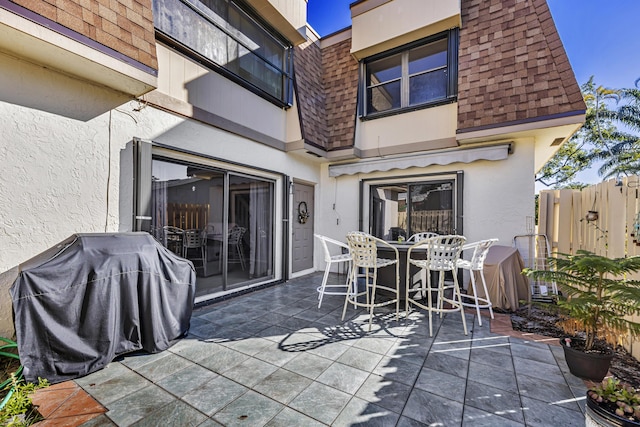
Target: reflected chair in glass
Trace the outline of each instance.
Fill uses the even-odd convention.
[[[349,232],[346,236],[352,261],[349,283],[352,289],[347,292],[344,305],[342,319],[345,317],[347,306],[350,303],[357,307],[363,307],[369,310],[369,331],[371,330],[374,308],[392,304],[396,304],[396,320],[399,320],[399,303],[400,299],[399,276],[399,256],[397,248],[385,241],[363,232]],[[378,269],[395,266],[395,284],[377,284]],[[377,245],[385,246],[391,249],[395,254],[395,259],[377,258]],[[378,293],[378,289],[388,294],[392,294],[390,298]],[[365,302],[359,301],[359,296],[366,295]]]
[[[414,242],[418,242],[429,238],[438,236],[440,234],[433,232],[421,232],[413,234],[407,240],[408,243]]]
[[[184,251],[183,246],[183,242],[184,230],[180,228],[172,226],[162,226],[162,242],[165,247],[178,255],[182,255]]]
[[[433,326],[432,316],[434,312],[439,314],[460,311],[465,335],[468,333],[457,276],[457,261],[460,257],[463,246],[466,240],[463,236],[453,235],[444,235],[422,240],[412,245],[407,252],[406,316],[408,317],[412,304],[427,311],[429,322],[429,334],[433,337]],[[410,271],[412,265],[424,270],[422,277],[426,277],[426,280],[422,280],[420,289],[414,289]],[[426,259],[419,259],[411,256],[415,250],[426,251]],[[431,281],[431,272],[436,272],[438,276],[437,287],[433,287]],[[445,275],[449,271],[453,277],[452,282],[445,282]],[[433,297],[434,292],[438,295],[434,306]],[[452,292],[451,296],[446,295],[449,288]],[[424,301],[425,293],[427,301]]]
[[[234,226],[229,232],[228,237],[228,258],[227,263],[230,264],[235,263],[239,263],[243,271],[245,271],[246,267],[243,245],[243,238],[246,228],[238,226]]]
[[[321,243],[324,251],[325,269],[321,285],[317,289],[319,302],[317,307],[320,308],[324,295],[347,295],[350,288],[348,282],[351,270],[351,256],[349,252],[349,246],[344,243],[319,234],[313,234]],[[327,284],[331,268],[333,264],[347,263],[347,281],[343,284]],[[341,248],[341,253],[336,254],[332,254],[330,247],[335,248]]]
[[[182,256],[192,261],[202,261],[203,275],[206,275],[206,269],[207,265],[206,258],[206,236],[203,231],[195,229],[188,230],[185,230],[183,234],[183,252]],[[193,253],[193,249],[199,250],[200,254],[200,257],[189,256],[189,250],[191,249]]]
[[[487,256],[489,249],[499,239],[493,238],[467,244],[462,247],[462,251],[469,250],[473,250],[473,254],[469,260],[461,258],[457,260],[457,267],[463,269],[470,271],[471,288],[472,294],[467,290],[467,294],[461,294],[462,300],[462,304],[467,307],[476,307],[478,322],[481,327],[482,325],[480,310],[482,308],[488,308],[491,318],[494,319],[494,316],[484,274],[484,262]],[[480,276],[484,292],[484,297],[479,297],[477,292],[476,281],[476,272]]]

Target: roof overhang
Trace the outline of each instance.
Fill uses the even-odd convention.
[[[563,142],[567,140],[583,125],[585,118],[585,110],[580,110],[557,115],[503,124],[496,126],[488,126],[459,130],[456,136],[458,143],[462,146],[483,142],[499,141],[507,139],[533,138],[535,142],[534,167],[537,173],[544,165],[559,149]],[[558,141],[563,141],[559,145]]]
[[[295,46],[305,42],[306,12],[307,0],[282,1],[266,0],[246,0],[248,4],[256,10],[269,24],[275,28]]]
[[[157,71],[126,56],[30,11],[8,0],[0,0],[0,50],[10,55],[63,73],[87,81],[111,88],[128,95],[139,96],[157,87]]]

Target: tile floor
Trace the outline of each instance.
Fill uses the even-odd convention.
[[[568,372],[561,348],[543,337],[525,337],[511,330],[509,316],[500,314],[491,322],[485,317],[481,328],[472,312],[465,314],[470,335],[464,336],[458,312],[436,320],[433,337],[429,338],[427,318],[417,311],[397,322],[394,315],[381,309],[370,333],[367,329],[368,316],[349,307],[345,321],[341,321],[343,297],[327,296],[318,310],[316,289],[323,275],[315,274],[193,311],[190,335],[159,354],[132,354],[114,361],[105,369],[47,391],[61,393],[62,403],[50,403],[46,397],[40,400],[47,412],[40,427],[71,426],[342,426],[583,426],[585,384]],[[78,385],[91,396],[78,392]]]

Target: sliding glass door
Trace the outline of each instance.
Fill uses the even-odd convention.
[[[461,232],[461,224],[458,220],[459,210],[459,201],[461,178],[454,175],[450,178],[418,177],[372,180],[368,181],[369,197],[368,209],[369,213],[369,232],[377,237],[387,240],[405,239],[418,232],[434,232],[442,235],[447,234],[456,234]]]
[[[161,158],[154,158],[152,164],[152,234],[169,249],[193,262],[197,276],[196,297],[212,296],[218,293],[270,279],[274,277],[274,181],[200,165]]]

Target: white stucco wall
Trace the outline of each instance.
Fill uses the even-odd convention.
[[[242,89],[237,84],[217,73],[207,69],[193,61],[169,49],[165,45],[157,44],[157,50],[159,71],[158,80],[158,91],[168,95],[175,99],[182,101],[282,141],[287,138],[287,111],[278,107],[246,90]],[[296,120],[298,117],[290,117]]]
[[[379,2],[379,6],[370,9],[366,2],[360,5],[356,5],[351,9],[352,15],[353,42],[351,51],[359,59],[417,39],[460,25],[460,1],[419,0],[396,0],[388,2]]]
[[[410,145],[412,151],[416,151],[452,147],[456,146],[455,140],[457,124],[457,102],[436,107],[419,110],[366,121],[357,121],[356,146],[362,150],[372,150],[385,156],[388,150],[393,151],[404,145]]]
[[[342,241],[348,231],[359,229],[358,218],[358,202],[360,195],[360,180],[384,177],[399,177],[450,172],[464,171],[464,219],[464,234],[470,242],[488,238],[499,238],[499,244],[510,246],[514,235],[526,234],[527,217],[534,217],[534,160],[533,153],[534,145],[532,139],[515,140],[513,153],[506,160],[496,161],[478,161],[468,164],[453,164],[445,166],[433,166],[421,169],[416,168],[358,175],[345,175],[333,178],[328,176],[328,166],[323,166],[320,186],[321,192],[318,208],[321,220],[317,222],[317,232]],[[323,261],[317,259],[317,268],[323,268]],[[368,193],[362,196],[368,204]],[[425,177],[426,181],[436,177]],[[368,222],[364,217],[365,228]]]
[[[497,244],[511,246],[514,235],[527,234],[527,219],[533,219],[535,214],[534,161],[533,151],[534,147],[532,138],[514,141],[513,152],[507,160],[491,162],[487,161],[476,162],[464,168],[464,194],[465,202],[464,219],[465,235],[469,241],[475,241],[483,239],[497,237],[501,241]]]
[[[76,232],[92,232],[116,229],[118,179],[111,179],[118,176],[118,151],[121,147],[117,134],[122,125],[118,122],[130,118],[117,112],[110,113],[111,106],[123,103],[122,98],[109,91],[27,63],[0,55],[2,73],[0,111],[0,131],[3,139],[0,148],[0,162],[3,171],[0,178],[0,272],[16,265]],[[110,194],[107,200],[108,185]]]
[[[320,181],[317,164],[204,124],[162,111],[135,101],[128,101],[122,95],[13,58],[0,55],[0,136],[0,162],[2,169],[0,176],[0,251],[0,336],[10,335],[10,331],[2,326],[11,320],[11,306],[8,291],[16,271],[14,267],[75,233],[115,231],[131,230],[132,194],[132,161],[131,140],[137,137],[246,165],[283,173],[311,183]],[[273,115],[278,117],[278,135],[283,136],[285,127],[283,111],[270,104]],[[276,206],[280,206],[283,197],[282,186],[278,185]],[[240,98],[246,100],[247,92],[236,85]],[[250,94],[264,109],[263,100]],[[255,121],[261,126],[265,116]]]

